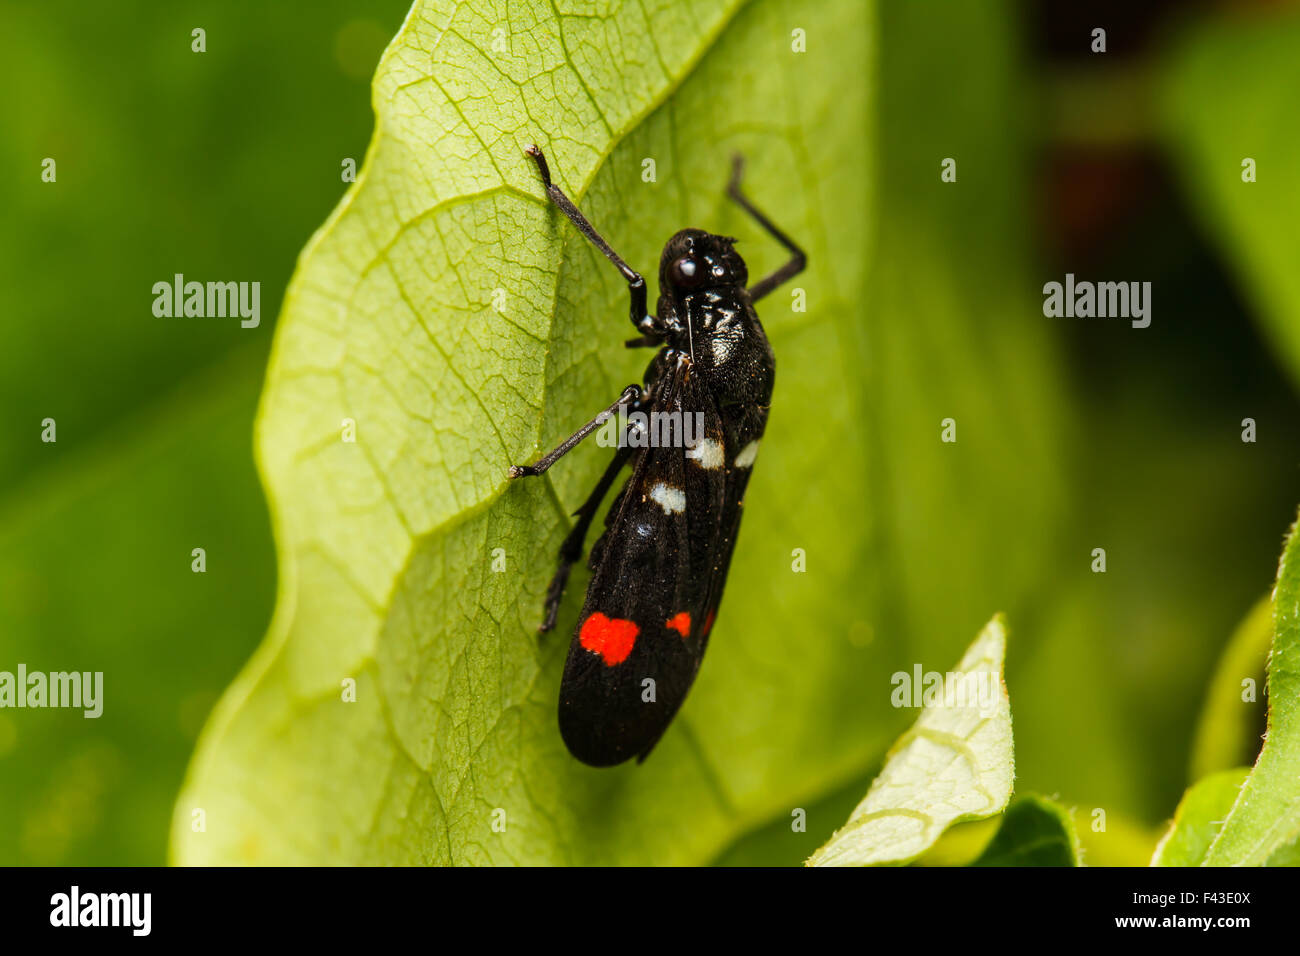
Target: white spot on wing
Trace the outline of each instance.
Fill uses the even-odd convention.
[[[701,467],[707,470],[713,470],[722,467],[724,460],[724,452],[720,443],[708,438],[702,438],[695,447],[687,450],[685,454],[686,458],[695,460]]]
[[[712,341],[712,353],[715,365],[721,365],[726,363],[731,353],[731,343],[723,337],[715,337]]]
[[[686,503],[685,493],[681,490],[661,482],[654,485],[650,493],[650,498],[660,505],[666,514],[680,513],[685,511]]]
[[[734,466],[742,468],[748,468],[752,466],[756,458],[759,444],[759,440],[754,440],[744,447],[737,455],[734,461]]]

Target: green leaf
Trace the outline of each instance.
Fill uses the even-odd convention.
[[[927,704],[911,729],[895,745],[880,775],[844,825],[807,863],[812,866],[899,864],[918,858],[954,823],[991,817],[1006,808],[1012,790],[1014,767],[1010,705],[1002,679],[1006,637],[1003,619],[998,615],[983,630],[952,673],[945,675],[943,700]],[[991,697],[976,697],[980,689],[996,688]]]
[[[861,539],[817,514],[815,540],[788,526],[770,483],[804,484],[814,511],[848,498],[859,473],[853,360],[834,324],[851,322],[864,277],[871,172],[868,85],[829,82],[842,63],[869,64],[871,31],[859,8],[767,3],[614,3],[599,17],[559,14],[550,2],[419,3],[386,54],[374,82],[378,130],[356,187],[306,251],[286,300],[258,426],[258,448],[281,550],[281,594],[269,639],[222,701],[199,749],[174,819],[175,859],[184,862],[698,862],[800,793],[817,793],[864,763],[882,740],[815,735],[837,711],[855,725],[882,701],[841,709],[862,676],[851,672],[827,686],[849,652],[847,621],[806,615],[820,589],[854,576]],[[604,449],[584,446],[543,480],[507,483],[506,468],[553,444],[639,376],[647,355],[625,351],[627,292],[607,263],[549,207],[522,148],[534,140],[547,149],[556,177],[629,260],[652,272],[662,241],[680,226],[699,223],[741,237],[755,275],[777,266],[784,254],[722,197],[732,150],[748,154],[748,190],[776,220],[810,246],[809,312],[795,313],[786,290],[764,313],[781,355],[783,400],[768,439],[791,448],[785,475],[760,466],[748,503],[769,518],[751,520],[713,647],[736,641],[728,666],[705,669],[688,708],[647,765],[602,772],[580,766],[565,753],[554,724],[558,676],[583,578],[575,574],[558,633],[537,637],[542,594],[571,514],[603,465]],[[808,655],[796,669],[775,629],[842,636],[804,644]],[[813,588],[790,571],[791,548],[806,547],[823,570]],[[791,51],[793,27],[817,37],[818,57]],[[744,601],[773,574],[790,584]],[[356,443],[339,441],[342,419],[356,421]],[[657,182],[643,182],[643,158],[657,160]],[[206,810],[206,832],[191,830],[193,809]],[[341,700],[341,683],[356,680],[356,703]],[[791,744],[821,738],[802,755]],[[806,428],[817,406],[823,427]]]
[[[1200,866],[1204,861],[1208,851],[1240,793],[1242,785],[1249,773],[1249,768],[1236,768],[1210,774],[1188,789],[1179,804],[1169,828],[1158,844],[1151,861],[1151,866]]]
[[[1272,867],[1300,867],[1300,839],[1281,847],[1271,854],[1265,865]]]
[[[1268,730],[1259,756],[1205,859],[1206,865],[1263,865],[1274,852],[1294,842],[1300,833],[1300,723],[1300,537],[1294,524],[1284,549],[1274,592],[1274,639],[1268,667]]]
[[[1012,81],[1005,4],[966,5],[937,27],[901,2],[886,5],[892,99],[881,121],[916,134],[901,138],[876,132],[873,8],[857,2],[608,4],[600,18],[539,2],[419,3],[376,74],[377,134],[356,187],[305,252],[285,303],[259,421],[258,448],[281,555],[278,613],[264,645],[226,695],[207,729],[174,812],[174,858],[182,862],[690,863],[711,860],[743,834],[810,806],[875,765],[906,716],[889,706],[888,675],[905,662],[955,655],[953,639],[979,625],[991,594],[1013,607],[1032,591],[1059,517],[1054,411],[1060,399],[1041,319],[1024,293],[1019,206],[1006,191],[1014,137],[1004,100]],[[707,662],[683,711],[645,766],[594,772],[566,755],[554,726],[560,667],[586,577],[576,571],[554,635],[534,632],[557,546],[608,455],[595,445],[578,449],[543,479],[507,484],[506,468],[552,446],[639,376],[648,356],[625,351],[627,291],[607,263],[547,205],[521,148],[534,140],[546,148],[558,180],[627,260],[651,273],[665,238],[686,224],[737,234],[754,275],[773,269],[784,255],[721,195],[732,150],[748,155],[748,192],[810,251],[806,313],[784,289],[763,303],[762,316],[778,356],[777,400],[748,500],[744,532]],[[970,187],[941,194],[934,152],[960,147]],[[971,563],[971,557],[999,537],[1019,542],[1003,561]],[[960,443],[940,443],[940,422],[960,415]],[[998,322],[971,322],[970,295]],[[890,196],[885,219],[872,214],[882,182]],[[341,420],[356,421],[356,443],[339,441]],[[812,43],[806,55],[790,49],[796,28]],[[356,703],[339,699],[345,679],[357,681]],[[791,570],[795,548],[807,555],[807,573]],[[848,63],[868,82],[839,82]],[[196,808],[206,810],[206,832],[191,829]]]
[[[1264,15],[1211,18],[1200,24],[1178,47],[1166,74],[1162,98],[1168,153],[1180,175],[1188,201],[1205,223],[1204,235],[1219,243],[1295,381],[1300,381],[1300,271],[1294,267],[1300,253],[1295,223],[1300,220],[1300,181],[1295,174],[1295,156],[1300,153],[1300,133],[1294,121],[1295,102],[1300,95],[1300,61],[1294,54],[1300,43],[1300,11],[1280,7]],[[1242,181],[1244,159],[1256,162],[1256,182]]]
[[[1053,800],[1035,795],[1016,798],[1003,816],[1000,829],[972,866],[1037,866],[1071,867],[1079,865],[1080,848],[1072,817],[1068,811]]]
[[[1253,607],[1234,632],[1217,665],[1198,724],[1192,750],[1190,778],[1198,781],[1212,773],[1238,766],[1249,761],[1257,755],[1264,697],[1258,693],[1250,700],[1243,700],[1243,682],[1250,678],[1258,685],[1263,677],[1273,634],[1273,610],[1270,598],[1263,598]]]

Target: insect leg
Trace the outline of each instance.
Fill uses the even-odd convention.
[[[753,301],[757,301],[803,270],[806,264],[806,253],[797,245],[745,197],[740,188],[744,161],[740,153],[733,156],[733,168],[727,191],[729,197],[743,208],[768,233],[792,253],[792,258],[770,275],[758,281],[748,290]]]
[[[535,145],[529,145],[525,151],[535,162],[548,195],[558,208],[593,245],[614,264],[628,284],[630,299],[630,320],[639,329],[646,333],[653,328],[654,320],[647,313],[647,290],[644,278],[629,266],[610,246],[562,190],[552,182],[548,164],[541,149]]]
[[[663,339],[654,335],[646,335],[636,338],[625,340],[624,345],[628,348],[640,348],[644,347],[659,348],[664,344]]]
[[[616,401],[562,442],[559,446],[532,465],[512,465],[508,473],[510,478],[541,475],[557,461],[574,448],[593,431],[603,424],[614,414],[621,405],[638,405],[642,399],[643,391],[640,386],[634,384],[628,386]]]
[[[544,620],[539,629],[544,632],[552,629],[555,624],[560,604],[572,566],[580,560],[587,533],[603,499],[619,473],[629,459],[632,449],[621,446],[586,501],[573,515],[579,519],[565,539],[560,548],[557,570],[548,588],[544,608]]]

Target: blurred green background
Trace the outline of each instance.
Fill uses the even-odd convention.
[[[400,0],[361,4],[330,0],[310,6],[254,3],[6,3],[0,13],[0,73],[8,91],[0,101],[3,220],[0,284],[6,291],[0,361],[0,577],[0,668],[103,670],[107,707],[98,721],[71,711],[0,710],[0,864],[159,864],[164,862],[170,810],[196,737],[212,704],[260,640],[272,610],[277,575],[267,513],[252,461],[252,420],[280,302],[300,249],[348,187],[341,179],[343,158],[363,159],[372,129],[369,80],[383,47],[400,25],[408,5]],[[192,279],[261,281],[261,326],[243,330],[236,319],[155,319],[151,286],[179,272]],[[40,442],[40,421],[57,421],[57,444]],[[194,547],[207,549],[207,573],[190,572]],[[43,158],[57,159],[57,183],[40,181]],[[206,30],[206,53],[190,50],[195,27]]]
[[[74,3],[8,4],[0,14],[0,110],[5,310],[0,392],[0,670],[103,670],[107,708],[98,721],[70,711],[0,711],[0,864],[161,864],[172,807],[194,740],[212,704],[263,636],[275,596],[275,554],[251,456],[251,424],[279,303],[299,251],[342,194],[341,160],[362,158],[371,132],[368,76],[405,12],[405,3],[238,4],[134,4],[96,11]],[[1063,275],[1154,283],[1154,323],[1143,331],[1115,321],[1042,319],[1060,357],[1059,369],[1025,368],[1026,377],[1057,373],[1068,404],[1057,437],[1069,520],[1048,552],[1016,559],[1041,570],[1013,627],[1008,676],[1016,725],[1018,789],[1057,794],[1068,806],[1108,808],[1113,829],[1140,845],[1171,812],[1188,779],[1195,724],[1218,656],[1236,624],[1270,587],[1283,535],[1298,502],[1300,289],[1295,288],[1296,134],[1286,111],[1298,100],[1300,24],[1292,4],[1102,3],[1074,11],[1046,2],[1005,6],[990,35],[971,34],[958,19],[887,2],[879,13],[882,213],[967,261],[968,274],[997,274],[1003,244],[980,245],[992,228],[960,201],[935,198],[945,119],[976,111],[996,118],[987,153],[1008,163],[997,231],[1012,233],[1010,256],[1030,255],[1027,295]],[[237,320],[154,318],[151,286],[176,274],[262,282],[262,326],[242,330]],[[828,834],[809,832],[805,848],[758,833],[736,845],[723,862],[796,862]],[[957,90],[933,69],[957,50],[986,67]],[[868,778],[826,798],[827,818],[845,818]],[[1108,549],[1108,574],[1092,575],[1079,539]],[[897,262],[898,273],[923,284],[931,264],[910,255]],[[991,322],[974,294],[952,322]],[[1240,156],[1260,161],[1260,182],[1240,183]],[[953,562],[997,561],[1012,540]],[[1089,53],[1090,31],[1106,26],[1108,53]],[[58,443],[41,443],[41,420],[57,419]],[[207,574],[191,573],[192,548],[207,549]],[[1242,417],[1258,422],[1258,442],[1240,442]],[[57,183],[40,181],[44,157],[57,159]],[[190,52],[193,28],[206,30],[206,53]],[[1257,726],[1239,743],[1241,761],[1252,757]]]

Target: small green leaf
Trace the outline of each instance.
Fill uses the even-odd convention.
[[[1284,549],[1274,593],[1274,639],[1268,667],[1268,726],[1262,750],[1223,826],[1206,855],[1205,865],[1263,865],[1276,851],[1294,842],[1300,832],[1300,537],[1294,524]]]
[[[1235,768],[1214,773],[1200,780],[1187,790],[1179,804],[1169,828],[1157,846],[1151,861],[1151,866],[1198,866],[1202,864],[1208,851],[1240,793],[1241,787],[1249,772],[1249,768]]]
[[[982,819],[1001,812],[1007,806],[1015,776],[1010,705],[1002,678],[1006,636],[1003,618],[999,614],[986,626],[953,672],[945,676],[943,700],[925,706],[912,728],[895,745],[883,769],[846,824],[807,863],[812,866],[902,864],[921,856],[952,823]],[[987,706],[969,705],[986,688],[982,701]]]
[[[1016,799],[1003,816],[1000,829],[972,866],[993,866],[1071,867],[1079,865],[1079,841],[1070,812],[1051,799],[1036,795],[1028,795]]]

